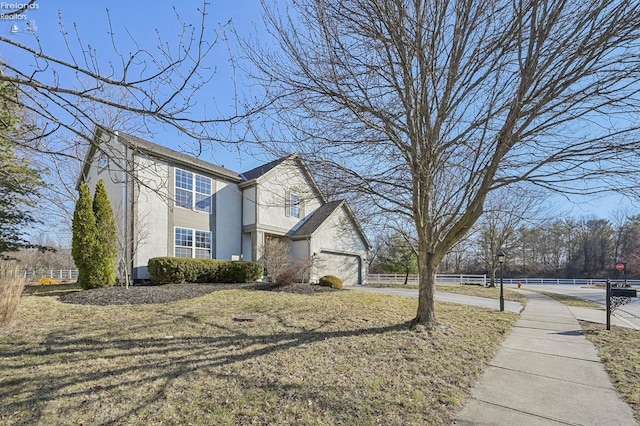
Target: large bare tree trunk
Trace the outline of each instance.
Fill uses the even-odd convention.
[[[413,321],[413,325],[420,324],[425,325],[428,327],[433,327],[437,325],[435,310],[435,287],[436,271],[437,265],[433,265],[429,260],[429,256],[419,256],[418,262],[419,270],[419,286],[418,307],[416,316]]]

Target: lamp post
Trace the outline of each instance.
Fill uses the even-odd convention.
[[[504,303],[503,282],[503,266],[505,259],[506,255],[503,251],[499,251],[497,255],[497,259],[500,265],[500,296],[499,300],[500,304],[500,311],[503,312],[504,310]]]

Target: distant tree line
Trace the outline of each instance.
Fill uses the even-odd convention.
[[[626,264],[628,278],[640,278],[640,215],[632,215],[617,223],[605,219],[589,218],[577,219],[573,218],[556,220],[539,224],[522,226],[512,229],[502,229],[501,234],[506,235],[500,248],[506,253],[505,274],[509,276],[527,276],[565,278],[622,278],[622,274],[615,270],[615,265],[619,262]],[[455,268],[465,272],[491,273],[491,262],[495,260],[487,257],[488,230],[481,223],[476,233],[470,239],[465,240],[448,255],[446,260],[442,265],[442,271],[452,272]]]
[[[500,249],[506,253],[505,276],[515,277],[520,276],[558,278],[605,278],[622,279],[624,274],[615,269],[616,262],[625,263],[628,279],[640,279],[640,213],[615,220],[592,218],[574,218],[560,219],[527,225],[497,226],[491,218],[484,218],[468,238],[464,239],[447,254],[439,269],[439,273],[461,273],[494,275],[499,265],[495,256]],[[410,241],[395,234],[382,240],[372,258],[370,269],[371,273],[418,273],[414,265],[415,257]]]

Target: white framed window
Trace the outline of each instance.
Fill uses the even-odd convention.
[[[100,172],[107,168],[109,163],[108,157],[106,155],[102,154],[98,159],[98,163],[97,161],[98,167],[98,172]]]
[[[176,206],[204,212],[211,213],[212,180],[210,178],[189,172],[179,169],[175,169],[175,202]]]
[[[299,218],[301,209],[300,208],[300,197],[296,194],[294,193],[290,193],[289,201],[290,209],[290,216],[295,218]]]
[[[186,228],[176,227],[175,230],[174,244],[175,248],[174,253],[175,257],[210,259],[211,257],[211,242],[212,240],[210,231],[204,231]]]

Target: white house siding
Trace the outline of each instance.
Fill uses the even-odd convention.
[[[294,259],[302,259],[310,257],[311,253],[309,251],[309,245],[310,243],[308,239],[303,239],[301,240],[291,241],[290,245],[291,255]]]
[[[299,240],[290,241],[289,248],[290,246],[290,252],[293,259],[305,260],[309,260],[312,254],[310,251],[310,239],[303,239]],[[310,271],[305,274],[305,279],[313,283],[317,283],[318,277],[315,271]]]
[[[355,225],[351,220],[344,205],[332,213],[313,235],[312,244],[312,253],[315,253],[317,258],[316,262],[317,266],[314,272],[319,276],[330,274],[335,275],[342,279],[345,285],[351,285],[362,284],[366,276],[366,258],[367,248]]]
[[[134,221],[135,235],[129,239],[137,246],[133,258],[133,279],[146,279],[150,277],[147,268],[149,258],[173,255],[167,248],[173,243],[169,239],[173,234],[169,235],[166,231],[169,227],[168,220],[168,201],[166,197],[162,197],[158,194],[166,194],[169,174],[169,165],[138,155],[135,159],[137,179],[143,184],[136,184],[132,195],[134,200],[128,199],[128,205],[134,205],[135,216],[132,220]]]
[[[320,206],[320,200],[313,192],[310,185],[303,172],[294,161],[287,161],[279,165],[259,179],[259,187],[257,192],[258,204],[258,227],[262,228],[271,233],[283,235],[293,229],[297,228],[306,216],[308,216]],[[300,196],[301,204],[301,213],[299,218],[288,216],[287,207],[289,203],[286,198],[291,192]]]
[[[242,259],[246,261],[250,261],[253,260],[253,253],[252,234],[250,233],[243,233],[242,236]]]
[[[256,186],[245,188],[242,192],[243,197],[242,206],[242,213],[243,221],[242,225],[245,226],[254,225],[256,222]]]
[[[216,184],[216,191],[214,196],[215,204],[216,224],[214,237],[216,246],[215,257],[219,259],[231,260],[233,256],[239,256],[241,252],[242,214],[242,195],[237,185],[233,183],[229,183],[218,181]]]

